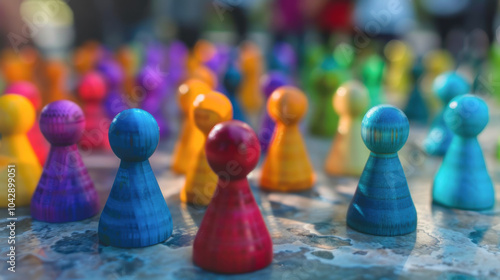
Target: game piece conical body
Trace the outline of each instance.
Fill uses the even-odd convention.
[[[154,152],[160,139],[158,126],[153,116],[144,110],[138,109],[129,109],[122,112],[115,117],[109,129],[109,139],[112,150],[121,161],[118,171],[109,196],[100,218],[98,229],[98,234],[100,242],[106,245],[129,248],[150,246],[165,241],[172,233],[173,228],[171,215],[154,174],[148,159]]]
[[[466,80],[460,75],[455,72],[446,72],[437,77],[433,85],[433,91],[441,100],[443,104],[443,108],[440,113],[436,116],[431,125],[431,127],[423,145],[425,150],[429,155],[438,156],[443,156],[445,155],[452,140],[453,134],[449,127],[445,124],[444,113],[450,101],[457,96],[469,93],[470,87]]]
[[[417,122],[421,124],[427,124],[429,117],[429,110],[427,107],[426,101],[422,95],[421,85],[422,81],[421,77],[423,70],[421,64],[418,60],[412,68],[413,86],[411,91],[406,105],[403,111],[408,118],[410,122]]]
[[[202,147],[204,141],[204,137],[201,131],[196,127],[192,116],[189,112],[192,110],[191,108],[196,97],[201,94],[210,92],[211,90],[209,86],[201,80],[195,79],[189,79],[178,87],[178,100],[179,106],[184,116],[180,134],[175,146],[172,159],[172,169],[175,173],[182,174],[186,173],[190,164],[194,159],[199,151]]]
[[[488,108],[485,102],[481,99],[469,94],[455,97],[449,104],[444,114],[445,121],[454,134],[453,138],[445,157],[439,170],[435,177],[433,187],[433,201],[437,203],[448,207],[469,210],[477,210],[488,209],[494,206],[495,198],[494,186],[488,173],[481,148],[477,139],[477,135],[485,128],[488,122]]]
[[[195,264],[207,270],[219,273],[245,273],[261,269],[269,265],[272,261],[273,255],[272,240],[261,213],[251,191],[246,175],[254,169],[258,162],[260,154],[258,139],[249,126],[239,121],[229,121],[217,125],[210,133],[207,140],[206,151],[208,161],[213,171],[218,174],[217,190],[206,211],[193,244],[193,260]],[[226,168],[233,162],[234,169]]]
[[[101,149],[108,150],[110,149],[108,137],[107,138],[109,127],[111,122],[102,104],[107,94],[107,89],[106,82],[102,76],[97,72],[89,72],[83,76],[78,87],[78,94],[82,103],[82,109],[84,113],[86,122],[85,130],[79,144],[82,149],[86,151],[90,151],[94,149],[103,150]]]
[[[389,236],[403,235],[415,231],[417,223],[417,214],[411,196],[403,169],[399,160],[397,152],[401,149],[407,140],[409,133],[409,123],[407,118],[401,110],[389,105],[380,105],[368,110],[362,122],[361,134],[364,142],[371,152],[353,198],[349,206],[347,214],[347,225],[355,230],[372,235]]]
[[[241,86],[242,78],[241,74],[239,70],[234,63],[230,63],[224,75],[223,82],[224,87],[226,95],[231,102],[233,110],[233,119],[241,121],[246,123],[246,119],[243,111],[239,103],[237,96]]]
[[[19,95],[9,94],[0,97],[0,133],[2,137],[0,139],[0,178],[4,183],[0,184],[0,207],[6,208],[13,197],[8,195],[8,183],[9,173],[15,174],[15,205],[20,207],[29,205],[42,171],[41,166],[31,146],[26,134],[32,127],[35,120],[35,109],[28,99]],[[10,172],[13,168],[15,172]]]
[[[354,176],[360,176],[370,152],[365,146],[361,137],[361,125],[362,117],[368,108],[369,104],[369,98],[367,89],[362,84],[357,81],[351,81],[342,85],[335,94],[333,100],[333,106],[340,117],[338,129],[330,152],[327,157],[325,164],[325,170],[327,174],[343,176],[343,175]]]
[[[196,158],[191,163],[187,171],[185,184],[180,193],[180,197],[181,201],[192,204],[204,206],[208,205],[212,197],[216,187],[217,181],[217,176],[210,168],[207,161],[204,147],[207,135],[214,126],[221,122],[232,119],[232,110],[231,103],[225,95],[214,91],[211,91],[197,96],[190,111],[191,117],[197,127],[203,134],[203,144],[194,156]]]
[[[51,145],[49,156],[44,167],[43,172],[31,201],[31,214],[34,219],[53,223],[77,221],[92,217],[99,212],[99,199],[93,183],[83,162],[76,144],[82,136],[85,126],[85,118],[83,112],[75,103],[65,100],[51,102],[41,111],[40,126],[42,132]]]
[[[312,188],[314,181],[314,175],[312,166],[309,159],[304,141],[299,128],[299,122],[303,117],[307,110],[308,102],[306,97],[299,89],[289,86],[283,86],[274,91],[268,101],[267,106],[268,113],[276,122],[276,126],[274,131],[274,135],[270,144],[267,156],[263,163],[260,184],[261,188],[273,191],[279,191],[290,192],[306,190]]]
[[[8,86],[5,90],[5,94],[15,94],[23,96],[29,99],[37,113],[41,110],[42,102],[40,91],[38,89],[33,83],[29,82],[21,81],[23,82],[16,82]],[[31,129],[28,131],[27,136],[34,151],[39,161],[41,166],[43,166],[45,162],[49,152],[50,145],[43,136],[40,130],[38,121],[35,121]]]
[[[109,119],[113,119],[117,114],[124,110],[128,109],[130,107],[128,101],[123,94],[122,85],[123,87],[124,74],[118,63],[110,58],[105,58],[97,64],[96,70],[101,73],[104,78],[105,78],[108,92],[104,104]],[[139,98],[143,98],[144,93],[141,91],[137,94],[142,96]]]
[[[290,81],[287,76],[279,72],[271,72],[263,78],[262,85],[263,90],[265,97],[266,102],[274,91],[281,86],[290,85]],[[275,122],[270,116],[266,109],[264,115],[259,132],[259,141],[261,146],[261,150],[262,154],[266,154],[270,142],[273,135],[274,130],[275,126]]]
[[[386,99],[383,93],[382,89],[384,74],[386,67],[384,60],[378,54],[374,54],[367,58],[362,67],[362,78],[363,84],[367,87],[370,99],[370,107],[376,106],[386,102]]]
[[[241,71],[243,78],[240,90],[239,98],[242,105],[247,114],[253,114],[257,113],[262,109],[264,102],[263,97],[260,91],[259,82],[263,72],[263,61],[261,52],[258,46],[250,42],[246,42],[241,45],[240,60]]]

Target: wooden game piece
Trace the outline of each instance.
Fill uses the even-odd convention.
[[[24,81],[30,81],[32,76],[31,70],[18,54],[14,50],[10,48],[6,48],[1,52],[0,59],[0,66],[3,77],[8,85],[15,82]]]
[[[269,66],[270,64],[270,69],[274,71],[278,71],[290,77],[294,77],[297,73],[297,66],[298,62],[297,60],[297,56],[293,47],[293,46],[288,43],[284,42],[279,42],[274,45],[269,59],[270,61]]]
[[[264,102],[259,86],[259,82],[263,73],[263,61],[261,52],[258,46],[251,42],[244,42],[241,47],[240,54],[240,65],[243,78],[239,93],[240,102],[247,115],[255,115],[259,113],[263,106]]]
[[[230,63],[223,78],[223,84],[225,91],[226,95],[229,99],[232,105],[233,111],[233,119],[241,121],[246,123],[246,118],[244,113],[237,99],[242,80],[241,74],[239,70],[234,63]]]
[[[209,85],[212,89],[216,89],[218,84],[217,77],[209,68],[203,65],[199,65],[190,75],[190,78],[198,79],[204,82]]]
[[[454,68],[454,62],[453,57],[449,51],[440,49],[427,52],[423,59],[424,71],[422,77],[421,88],[423,95],[426,100],[428,104],[429,109],[432,114],[436,113],[442,109],[441,103],[439,99],[433,94],[433,84],[436,78],[441,74],[448,71],[452,71]]]
[[[253,196],[246,176],[254,169],[258,162],[260,154],[260,150],[257,137],[248,125],[239,121],[228,121],[216,125],[207,137],[206,152],[208,162],[213,171],[218,174],[217,190],[206,211],[195,238],[193,245],[193,260],[196,265],[204,269],[219,273],[245,273],[254,271],[264,268],[272,262],[273,254],[272,241],[270,235],[258,206]]]
[[[106,245],[129,248],[150,246],[165,241],[172,233],[173,227],[171,215],[154,174],[148,159],[155,151],[160,139],[158,126],[153,116],[144,110],[138,109],[128,109],[118,114],[113,121],[109,130],[109,142],[114,153],[121,161],[115,180],[99,221],[98,234],[100,242]]]
[[[130,108],[129,101],[131,105],[135,99],[127,99],[123,93],[122,87],[124,78],[123,71],[117,63],[113,59],[107,58],[102,60],[97,64],[96,69],[105,79],[108,91],[108,93],[104,103],[107,114],[109,119],[113,119],[116,115],[122,111]],[[144,98],[144,94],[141,89],[139,95],[136,99]]]
[[[73,54],[73,64],[75,69],[78,74],[82,75],[94,69],[98,62],[102,57],[104,55],[104,51],[102,47],[99,42],[95,41],[88,41],[81,45],[80,47],[76,48]]]
[[[31,200],[31,215],[34,219],[46,222],[54,223],[78,221],[92,217],[99,212],[99,199],[95,188],[81,157],[76,144],[82,135],[85,127],[85,118],[83,112],[77,104],[67,100],[61,100],[50,103],[42,109],[40,120],[40,127],[43,134],[50,143],[51,147],[48,159],[44,167],[42,175]]]
[[[364,85],[357,81],[353,80],[342,85],[336,92],[333,99],[333,107],[340,117],[337,133],[330,152],[327,157],[325,164],[325,170],[327,174],[343,176],[343,175],[358,176],[362,174],[364,166],[370,153],[363,143],[360,132],[361,128],[362,116],[367,110],[370,102],[369,100],[368,91]]]
[[[477,139],[477,137],[486,126],[489,120],[488,111],[488,107],[484,101],[478,97],[468,94],[453,98],[447,107],[444,117],[446,124],[454,133],[453,139],[446,154],[439,170],[434,179],[433,189],[432,193],[434,202],[448,207],[469,210],[481,210],[493,207],[495,200],[495,193],[493,184],[488,172],[480,145]]]
[[[36,113],[40,111],[42,105],[42,101],[40,92],[34,84],[30,82],[23,81],[11,84],[4,90],[5,94],[15,94],[23,96],[27,98],[31,103],[35,109]],[[38,121],[35,121],[31,129],[28,131],[27,136],[34,151],[39,161],[41,166],[43,166],[47,157],[49,150],[50,146],[43,136],[40,130]]]
[[[272,93],[279,87],[287,85],[292,85],[288,77],[280,72],[273,71],[269,73],[263,77],[261,86],[265,97],[266,102],[267,102]],[[259,140],[261,147],[261,152],[266,155],[268,147],[274,132],[275,124],[274,120],[270,116],[266,109],[260,128],[259,133]]]
[[[388,66],[385,78],[385,83],[389,92],[392,93],[396,103],[401,103],[406,100],[410,89],[412,79],[411,78],[411,69],[414,59],[414,54],[410,46],[405,42],[397,40],[392,40],[384,47],[384,53],[388,61]]]
[[[315,179],[313,171],[299,127],[299,121],[303,118],[306,113],[308,105],[308,101],[306,97],[299,89],[289,86],[283,86],[274,91],[268,101],[267,106],[268,113],[275,120],[276,124],[273,137],[269,147],[267,156],[263,163],[260,184],[261,188],[268,190],[275,191],[293,192],[306,190],[312,188]]]
[[[404,146],[409,134],[409,121],[402,111],[390,105],[380,105],[368,110],[362,122],[361,134],[364,142],[371,152],[357,187],[356,191],[347,211],[347,225],[351,228],[364,233],[383,236],[394,236],[407,234],[416,230],[417,222],[417,215],[402,166],[399,160],[397,152]]]
[[[205,206],[209,204],[215,190],[217,181],[217,176],[210,168],[207,161],[204,147],[206,139],[211,129],[218,123],[232,119],[232,108],[231,103],[225,95],[214,91],[199,94],[194,101],[190,111],[190,119],[203,134],[203,138],[202,145],[194,156],[196,158],[190,164],[187,171],[185,183],[180,193],[180,201],[192,204]]]
[[[386,67],[384,60],[377,54],[372,54],[365,60],[362,66],[362,75],[361,73],[363,83],[367,87],[370,99],[370,107],[385,103],[386,99],[382,89],[383,84],[384,74]]]
[[[80,147],[85,150],[98,149],[104,149],[109,150],[110,148],[107,135],[111,121],[108,116],[103,106],[103,102],[106,97],[107,91],[106,81],[97,71],[91,71],[83,76],[79,84],[77,89],[79,97],[82,102],[82,107],[86,121],[85,124],[85,129],[79,143]]]
[[[174,172],[180,174],[186,174],[188,168],[191,164],[190,163],[196,156],[198,152],[202,147],[204,141],[204,137],[201,131],[196,127],[193,119],[190,113],[194,101],[198,95],[209,92],[211,91],[210,87],[202,81],[195,79],[190,79],[179,86],[178,93],[178,100],[179,106],[183,114],[183,119],[182,128],[175,146],[172,159],[172,165],[171,167]]]
[[[41,174],[42,168],[26,135],[33,125],[35,121],[35,109],[28,99],[22,96],[13,94],[0,96],[0,133],[2,137],[0,139],[0,178],[4,183],[0,184],[0,207],[6,208],[10,202],[12,202],[14,197],[8,193],[8,183],[9,173],[15,174],[15,205],[19,207],[29,205],[31,198]]]
[[[429,117],[429,110],[426,101],[423,97],[421,87],[422,81],[421,77],[423,72],[423,67],[421,64],[420,59],[417,59],[412,69],[412,73],[413,83],[412,89],[406,105],[403,111],[408,118],[410,122],[417,122],[423,124],[427,124]]]
[[[135,85],[135,75],[137,71],[139,62],[138,58],[135,54],[131,47],[127,46],[121,46],[116,52],[115,56],[116,60],[123,70],[124,74],[123,90],[125,95],[130,97],[134,89]]]
[[[470,89],[469,83],[459,74],[455,72],[447,72],[438,76],[434,82],[433,86],[433,90],[436,96],[441,100],[443,107],[440,113],[435,118],[432,123],[428,134],[425,140],[423,146],[425,150],[429,155],[438,156],[443,156],[445,155],[452,140],[453,134],[449,127],[445,124],[444,113],[451,100],[457,96],[467,94]]]
[[[46,94],[44,98],[44,104],[47,104],[57,100],[70,99],[70,95],[67,90],[67,84],[69,71],[67,67],[63,61],[54,59],[47,61],[45,67],[45,71],[47,78],[48,85]]]
[[[187,70],[186,66],[189,52],[186,46],[182,42],[178,41],[173,41],[169,46],[167,53],[168,71],[169,74],[166,78],[170,80],[167,84],[171,86],[176,93],[177,89],[187,76]]]
[[[188,57],[187,62],[187,68],[189,73],[192,74],[199,67],[203,65],[213,57],[216,53],[216,49],[214,45],[209,41],[201,39],[203,40],[197,41],[191,52]]]

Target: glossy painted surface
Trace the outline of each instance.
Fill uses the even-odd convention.
[[[407,141],[409,133],[409,123],[407,118],[401,110],[389,105],[379,105],[369,110],[363,118],[361,132],[363,140],[371,152],[360,179],[355,193],[347,212],[346,222],[349,227],[364,233],[383,236],[394,236],[408,234],[415,231],[417,226],[417,213],[410,193],[405,174],[397,153]]]
[[[33,125],[35,121],[35,109],[28,99],[19,95],[9,94],[0,97],[0,178],[2,182],[0,185],[0,207],[6,208],[9,203],[8,198],[9,198],[7,189],[8,183],[9,165],[15,165],[15,204],[18,206],[26,206],[30,204],[31,198],[41,174],[42,168],[26,135]]]
[[[492,208],[495,202],[495,194],[493,184],[487,170],[481,147],[480,147],[477,137],[486,126],[489,119],[489,111],[485,102],[481,99],[472,95],[467,94],[454,98],[449,104],[444,114],[446,125],[453,131],[454,135],[447,153],[439,170],[434,180],[433,191],[433,201],[448,207],[471,210],[479,210]]]
[[[247,176],[257,165],[260,155],[260,148],[257,137],[249,126],[239,121],[228,121],[216,125],[210,133],[207,140],[206,147],[207,159],[212,169],[218,176],[217,189],[206,211],[193,243],[193,260],[195,264],[207,270],[222,273],[244,273],[262,269],[270,264],[273,258],[272,241],[261,213],[248,184]]]
[[[110,126],[109,137],[112,150],[121,161],[120,166],[117,173],[109,196],[100,217],[98,231],[99,240],[102,244],[118,247],[145,247],[165,241],[172,233],[173,226],[172,218],[148,159],[155,151],[159,141],[159,128],[152,115],[142,109],[128,109],[117,115]]]
[[[75,103],[65,100],[61,100],[50,103],[42,110],[40,118],[40,127],[43,134],[51,145],[48,158],[44,166],[42,175],[31,200],[31,215],[33,219],[51,223],[72,222],[89,218],[97,214],[99,210],[99,201],[97,193],[76,145],[84,132],[85,124],[85,118],[83,112]]]

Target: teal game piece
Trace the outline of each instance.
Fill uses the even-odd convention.
[[[469,94],[453,98],[447,108],[444,115],[445,121],[454,134],[452,141],[440,168],[434,180],[433,191],[433,202],[449,207],[468,210],[481,210],[493,207],[495,199],[494,189],[491,178],[488,173],[481,148],[477,139],[477,135],[485,128],[489,120],[488,113],[488,108],[485,102],[481,99]]]
[[[98,234],[100,242],[106,245],[129,248],[150,246],[165,241],[172,233],[173,228],[171,215],[149,162],[149,157],[154,153],[159,141],[159,126],[152,115],[142,109],[128,109],[118,114],[114,119],[109,129],[109,140],[112,150],[121,160],[120,166],[109,196],[100,218],[98,229]]]
[[[243,109],[241,107],[237,97],[241,84],[242,80],[242,76],[240,71],[237,67],[234,62],[230,62],[224,75],[223,80],[224,92],[230,101],[232,105],[233,109],[233,119],[238,120],[243,122],[247,122]]]
[[[446,153],[453,137],[453,134],[446,124],[444,118],[444,112],[448,104],[454,97],[468,93],[470,89],[469,83],[459,74],[453,71],[454,72],[447,72],[440,75],[436,78],[433,84],[433,91],[441,100],[443,104],[443,109],[432,122],[431,127],[423,145],[425,150],[429,155],[436,156],[444,156]]]
[[[412,69],[413,85],[408,101],[404,109],[404,112],[408,118],[410,122],[417,122],[421,124],[427,124],[429,119],[429,110],[426,101],[422,95],[421,84],[421,77],[423,73],[424,69],[422,64],[421,59],[417,59]]]
[[[397,153],[406,143],[409,133],[409,121],[403,112],[397,108],[389,105],[380,105],[368,110],[362,121],[361,135],[365,144],[371,152],[362,174],[355,193],[347,212],[347,225],[357,231],[369,234],[383,236],[394,236],[407,234],[416,230],[417,220],[417,213],[413,203],[404,172]]]

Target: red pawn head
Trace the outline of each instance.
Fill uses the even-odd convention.
[[[78,89],[78,93],[81,99],[86,102],[93,101],[100,101],[104,99],[106,95],[107,91],[106,81],[99,73],[95,72],[91,72],[85,75],[84,75],[79,84]]]
[[[213,171],[221,178],[230,179],[237,179],[244,178],[254,169],[258,162],[260,154],[260,145],[257,137],[253,130],[245,123],[237,120],[231,120],[216,125],[211,131],[208,136],[206,144],[206,154],[208,162]]]
[[[33,83],[25,81],[21,81],[19,82],[15,82],[11,84],[5,89],[4,93],[7,94],[15,94],[20,95],[25,97],[31,102],[34,107],[36,111],[40,111],[42,103],[40,91],[38,89]]]

